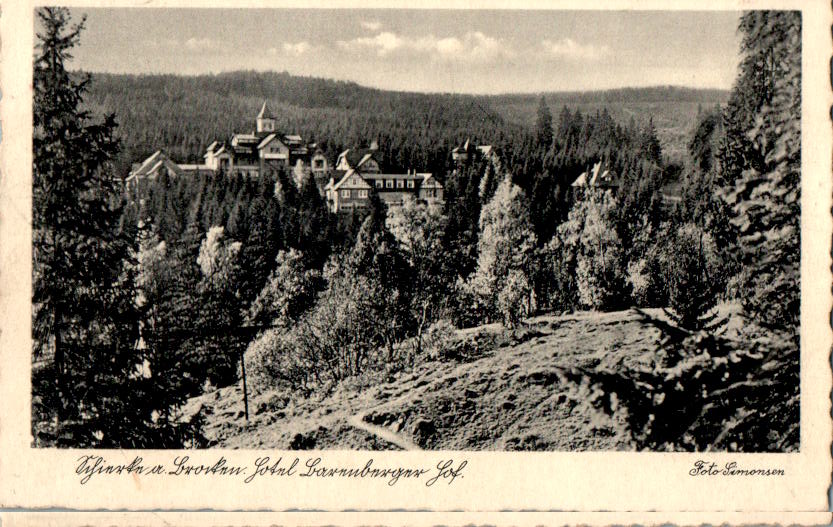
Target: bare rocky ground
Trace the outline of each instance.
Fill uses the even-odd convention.
[[[658,349],[662,333],[635,309],[610,313],[582,312],[566,315],[545,315],[526,320],[526,327],[510,332],[495,324],[457,331],[456,339],[469,343],[465,356],[427,361],[405,371],[389,374],[380,373],[343,383],[330,394],[307,399],[275,391],[251,395],[249,423],[244,418],[242,386],[226,387],[190,400],[185,413],[201,413],[209,446],[228,448],[341,449],[562,450],[566,451],[630,449],[626,440],[615,429],[598,424],[587,410],[567,398],[554,373],[557,366],[595,366],[601,363],[613,367],[624,362],[647,362]],[[734,310],[729,309],[730,321],[726,331],[730,333],[739,329]],[[665,319],[661,309],[642,310],[652,317]]]

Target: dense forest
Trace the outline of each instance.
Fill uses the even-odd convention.
[[[197,76],[96,74],[85,102],[98,114],[117,114],[122,148],[116,159],[117,171],[126,175],[131,163],[140,161],[161,147],[178,162],[201,162],[205,147],[214,140],[228,138],[233,132],[250,131],[262,102],[267,101],[278,117],[278,128],[320,143],[331,160],[345,148],[366,146],[375,139],[393,169],[415,168],[441,174],[447,168],[448,152],[469,138],[479,142],[512,147],[533,128],[540,95],[481,96],[392,92],[363,87],[354,83],[295,76],[284,73],[250,71]],[[697,115],[727,101],[727,92],[666,87],[612,90],[586,93],[543,93],[551,107],[559,110],[564,107],[588,115],[605,110],[620,124],[643,125],[652,118],[667,159],[678,163]]]
[[[494,322],[516,329],[533,313],[664,307],[673,323],[669,349],[658,350],[651,369],[564,371],[559,385],[602,413],[625,421],[635,449],[780,451],[798,448],[798,203],[800,172],[800,18],[789,12],[755,12],[742,17],[743,59],[735,86],[721,107],[722,93],[663,88],[582,95],[478,97],[381,92],[346,83],[249,72],[199,77],[135,77],[69,74],[66,62],[83,29],[58,8],[38,11],[44,30],[35,63],[34,272],[35,344],[33,379],[33,434],[37,445],[132,447],[200,446],[199,423],[183,419],[180,410],[187,398],[243,380],[244,390],[278,389],[300,394],[324,393],[369,371],[399,371],[441,353],[445,336],[456,329]],[[331,157],[342,148],[377,140],[386,167],[432,169],[445,184],[445,207],[409,201],[388,209],[373,192],[369,209],[349,215],[331,215],[311,178],[297,184],[285,172],[254,180],[224,177],[157,179],[139,201],[124,196],[118,185],[127,164],[161,146],[176,158],[193,160],[211,139],[247,128],[264,98],[274,105],[280,126],[320,142]],[[695,110],[684,143],[668,155],[653,117],[614,119],[635,100],[646,108],[669,100]],[[749,331],[778,336],[739,350],[720,335],[716,304],[739,302],[750,320]],[[450,165],[449,149],[468,138],[496,146],[497,157]],[[577,176],[597,162],[614,175],[611,185],[572,186]],[[678,199],[667,196],[668,182],[676,182]],[[520,116],[531,105],[533,118]]]

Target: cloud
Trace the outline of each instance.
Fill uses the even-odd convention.
[[[610,48],[607,46],[597,46],[590,44],[581,44],[570,38],[565,38],[555,41],[544,39],[541,44],[545,54],[557,58],[571,60],[580,60],[595,61],[610,55]]]
[[[295,43],[284,42],[282,46],[284,53],[291,55],[299,56],[302,55],[310,50],[312,46],[308,42],[304,41],[299,42]]]
[[[208,38],[200,38],[192,37],[185,41],[184,45],[188,50],[195,51],[203,51],[215,49],[218,46],[215,42]]]
[[[381,28],[381,24],[379,21],[375,20],[371,20],[369,21],[361,21],[360,24],[362,27],[371,31],[376,31],[380,29]]]
[[[338,41],[337,45],[342,49],[352,52],[370,52],[382,57],[405,54],[426,56],[432,59],[442,61],[475,61],[486,62],[500,58],[510,58],[515,54],[511,47],[501,40],[487,35],[481,32],[467,32],[461,37],[454,36],[441,38],[431,35],[419,37],[405,37],[389,31],[379,33],[372,37],[361,37],[348,41]]]
[[[276,47],[271,47],[267,49],[267,53],[271,55],[277,55],[281,54],[293,56],[300,56],[311,51],[313,47],[308,41],[300,41],[295,43],[287,42],[283,43],[280,48]]]
[[[392,52],[405,46],[405,42],[402,38],[395,34],[390,32],[382,32],[373,37],[361,37],[348,41],[337,41],[337,46],[345,50],[355,52],[370,51],[374,51],[380,56],[384,56]]]

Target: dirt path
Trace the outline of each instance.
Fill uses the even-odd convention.
[[[404,450],[409,451],[422,450],[417,444],[385,428],[365,422],[363,419],[363,414],[357,414],[352,416],[347,420],[349,425],[374,435]]]

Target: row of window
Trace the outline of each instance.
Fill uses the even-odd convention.
[[[358,198],[362,198],[366,199],[368,196],[368,191],[364,189],[356,191],[358,192]],[[341,197],[344,198],[350,198],[351,196],[351,190],[347,189],[343,189],[342,191],[341,189]]]
[[[394,188],[394,180],[387,180],[377,179],[375,183],[376,188],[385,188],[390,189]],[[405,181],[400,179],[401,180],[395,180],[395,185],[397,189],[405,188]],[[407,180],[407,188],[412,189],[416,186],[414,180]]]
[[[357,198],[364,199],[368,198],[368,191],[364,189],[356,190],[357,194]],[[436,189],[425,189],[425,196],[433,198],[438,196]],[[351,198],[351,189],[341,189],[341,198]]]

